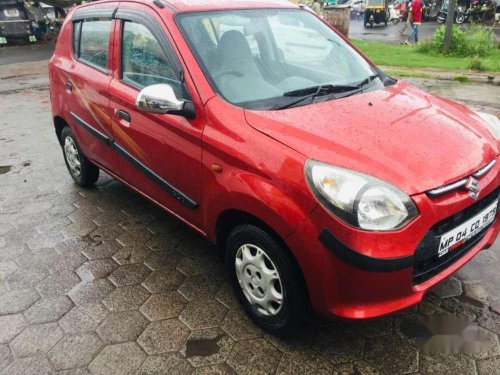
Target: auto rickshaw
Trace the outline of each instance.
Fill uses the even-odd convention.
[[[365,27],[368,26],[373,27],[373,24],[377,24],[384,23],[386,27],[389,19],[388,0],[366,0],[365,9],[364,19],[364,23]]]

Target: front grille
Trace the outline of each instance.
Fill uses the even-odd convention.
[[[493,223],[492,223],[466,242],[455,249],[438,258],[438,249],[440,241],[440,237],[445,233],[465,222],[497,200],[499,196],[500,188],[496,190],[464,210],[439,222],[431,228],[419,245],[415,253],[415,258],[413,272],[413,284],[419,284],[431,278],[461,258],[479,242],[484,236]]]
[[[3,35],[8,36],[18,36],[31,35],[31,29],[27,26],[29,26],[29,21],[20,22],[22,21],[18,22],[5,22],[0,24],[3,26],[3,29],[1,30]]]

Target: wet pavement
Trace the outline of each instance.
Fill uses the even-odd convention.
[[[241,310],[223,276],[223,266],[212,247],[195,233],[120,183],[103,174],[95,188],[86,190],[74,185],[66,170],[51,120],[45,62],[10,65],[0,68],[0,355],[0,374],[41,374],[57,372],[67,374],[189,374],[273,374],[407,374],[500,374],[500,276],[499,269],[500,243],[481,253],[455,275],[426,296],[425,300],[415,308],[387,317],[364,322],[327,321],[314,317],[296,334],[282,340],[269,335],[254,326]],[[439,343],[422,347],[426,340],[443,338],[429,321],[448,314],[469,319],[465,330],[481,335],[480,350],[448,354],[451,345]],[[498,108],[499,102],[492,102],[491,95],[499,87],[491,87],[489,95],[474,95],[481,106]],[[456,91],[433,82],[443,96]],[[432,347],[441,354],[432,354]]]

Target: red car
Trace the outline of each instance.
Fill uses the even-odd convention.
[[[385,315],[418,303],[428,289],[446,278],[495,241],[499,227],[496,216],[499,193],[499,123],[494,116],[476,113],[458,104],[426,93],[386,75],[345,39],[314,14],[286,0],[134,1],[102,1],[78,7],[66,19],[50,64],[50,85],[54,125],[71,176],[80,187],[94,185],[102,169],[186,223],[223,249],[231,280],[246,311],[262,328],[279,333],[294,327],[302,320],[310,302],[321,314],[360,319]]]

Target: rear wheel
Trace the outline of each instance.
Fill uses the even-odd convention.
[[[303,321],[307,308],[307,301],[305,287],[302,277],[284,248],[267,232],[253,225],[241,225],[232,230],[226,243],[226,262],[230,279],[236,294],[246,311],[255,323],[267,331],[277,334],[283,334],[298,326]]]
[[[68,171],[76,184],[83,187],[89,187],[95,184],[99,177],[99,168],[90,162],[83,154],[70,128],[66,126],[61,133],[61,143],[63,150],[64,157]]]

